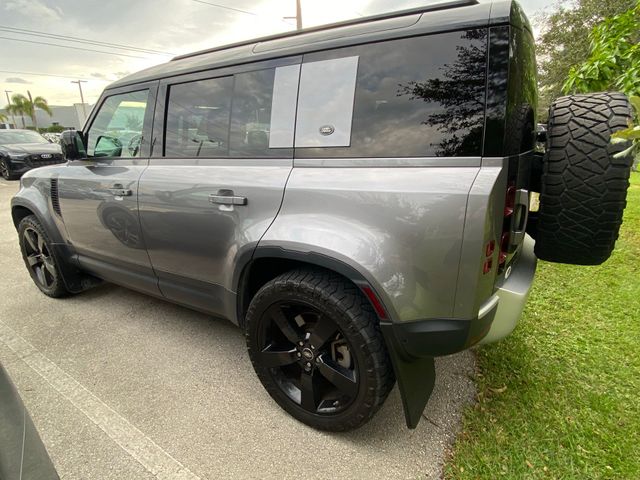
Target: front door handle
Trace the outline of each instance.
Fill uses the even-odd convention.
[[[108,190],[115,196],[131,196],[132,194],[132,190],[130,189],[126,189],[120,184],[115,184]]]
[[[235,196],[232,190],[221,189],[215,194],[209,194],[209,202],[213,204],[234,205],[247,205],[248,201],[246,197],[240,196]]]

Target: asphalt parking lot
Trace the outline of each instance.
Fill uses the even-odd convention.
[[[437,360],[437,387],[417,430],[406,429],[397,387],[375,418],[361,429],[343,435],[318,432],[294,420],[281,410],[262,388],[247,357],[242,332],[233,324],[108,284],[68,299],[48,299],[33,285],[20,256],[17,237],[10,215],[10,199],[19,187],[19,182],[0,181],[0,359],[18,388],[62,479],[231,478],[438,478],[445,453],[459,427],[461,411],[473,398],[473,355],[468,352]]]

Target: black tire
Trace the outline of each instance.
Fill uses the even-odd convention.
[[[29,215],[20,222],[18,229],[20,247],[25,264],[36,286],[46,295],[55,298],[66,296],[69,293],[60,274],[60,270],[58,266],[58,261],[50,247],[51,243],[48,234],[34,215]]]
[[[265,389],[282,408],[298,420],[314,428],[331,431],[346,431],[360,427],[370,419],[384,402],[395,382],[392,366],[381,333],[377,317],[369,303],[356,286],[342,277],[325,270],[301,269],[285,273],[265,284],[252,299],[246,318],[246,338],[249,355],[255,370]],[[335,378],[331,369],[326,377],[326,368],[335,369],[349,376],[356,385],[349,389],[342,389],[326,379]],[[293,359],[284,365],[268,366],[266,355],[290,351]],[[274,318],[283,312],[287,325],[282,330]],[[331,330],[323,326],[332,321],[337,329],[330,336],[323,334]],[[329,339],[317,343],[320,347],[313,347],[315,339],[323,336]],[[316,356],[306,359],[301,354],[309,353]],[[343,348],[337,357],[331,351]],[[304,395],[309,384],[312,395]],[[296,338],[305,340],[301,346]],[[317,312],[316,322],[312,312]],[[336,342],[342,342],[340,347],[336,347]],[[313,401],[304,401],[311,397]]]
[[[632,114],[630,103],[625,95],[618,93],[596,93],[562,97],[556,100],[550,108],[542,178],[535,251],[538,258],[553,262],[584,265],[598,265],[608,259],[615,245],[624,212],[632,157],[614,158],[615,154],[625,149],[628,145],[610,143],[610,137],[613,132],[627,127]]]
[[[14,180],[18,177],[14,174],[12,174],[10,169],[5,159],[0,159],[0,175],[6,180]]]

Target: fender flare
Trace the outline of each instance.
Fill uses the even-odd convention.
[[[61,274],[64,283],[68,291],[72,293],[78,293],[96,285],[100,281],[81,272],[77,263],[75,252],[71,246],[65,241],[61,233],[53,221],[47,221],[46,215],[31,201],[23,197],[14,197],[11,202],[11,210],[15,228],[18,229],[19,222],[17,222],[14,213],[14,208],[23,208],[29,210],[36,218],[46,231],[52,241],[51,248]]]

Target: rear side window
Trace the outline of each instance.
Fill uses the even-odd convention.
[[[229,76],[178,84],[170,86],[168,97],[165,136],[165,157],[250,158],[292,156],[296,100],[300,65],[292,65],[237,74]]]
[[[167,114],[165,142],[165,155],[172,157],[217,157],[226,156],[228,152],[229,127],[233,81],[233,77],[224,77],[174,85],[170,87]]]
[[[370,44],[305,55],[301,76],[299,106],[296,130],[296,156],[305,158],[324,157],[421,157],[444,156],[480,156],[484,118],[487,29],[460,31]],[[342,84],[356,85],[352,103],[344,105],[344,91],[336,91],[333,98],[342,98],[330,116],[318,115],[318,109],[301,108],[329,95],[338,88],[335,81],[336,69],[342,74]],[[327,68],[333,62],[344,62],[350,58],[351,66],[357,62],[357,68]],[[306,132],[319,138],[325,148],[317,148],[309,138],[300,136],[297,132]],[[350,124],[346,142],[341,126]],[[308,69],[313,69],[313,75],[306,75]],[[321,91],[324,84],[329,91]],[[349,73],[356,78],[348,79]]]

